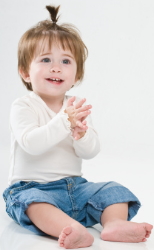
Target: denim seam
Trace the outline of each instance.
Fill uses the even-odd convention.
[[[74,195],[75,185],[76,185],[74,179],[69,177],[70,178],[66,178],[68,193],[69,196],[71,201],[72,207],[72,211],[73,215],[72,216],[73,218],[77,217],[78,211],[77,206],[76,208],[76,203],[74,197],[73,193]]]

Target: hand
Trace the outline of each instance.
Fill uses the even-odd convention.
[[[71,127],[74,128],[77,126],[83,129],[85,129],[85,126],[83,122],[86,118],[91,112],[90,109],[93,107],[90,105],[82,105],[84,104],[86,100],[85,98],[81,100],[75,105],[73,105],[74,101],[75,101],[75,97],[71,97],[68,101],[67,103],[67,107],[66,107],[65,111],[68,115],[69,116],[69,120],[71,123]]]
[[[85,135],[86,131],[88,128],[86,125],[86,121],[83,121],[83,122],[85,126],[85,128],[84,129],[77,126],[73,129],[72,134],[72,135],[75,140],[79,140],[81,138]]]

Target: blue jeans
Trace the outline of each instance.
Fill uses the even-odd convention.
[[[61,210],[71,217],[79,222],[86,227],[89,227],[101,222],[101,216],[104,209],[110,205],[117,203],[129,202],[129,207],[128,220],[131,220],[136,214],[138,210],[141,205],[139,201],[135,195],[123,186],[115,182],[101,182],[97,183],[89,182],[85,179],[81,177],[69,177],[60,180],[43,184],[32,181],[33,182],[27,182],[21,181],[14,184],[6,189],[3,194],[4,199],[6,203],[6,210],[9,216],[19,224],[24,227],[34,232],[39,235],[47,235],[37,228],[28,217],[25,212],[29,205],[34,202],[44,202],[53,205]]]

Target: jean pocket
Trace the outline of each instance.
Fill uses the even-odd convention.
[[[19,183],[15,183],[19,185],[12,186],[12,189],[10,186],[9,195],[13,196],[12,195],[16,193],[30,188],[36,185],[36,183],[32,181],[28,182],[20,181]]]

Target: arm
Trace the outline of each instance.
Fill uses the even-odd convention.
[[[94,157],[99,153],[100,149],[100,145],[99,141],[98,136],[92,125],[91,117],[89,115],[86,120],[87,120],[87,129],[85,133],[78,140],[74,139],[73,140],[73,145],[76,153],[80,158],[85,159],[90,159]]]
[[[28,104],[22,101],[16,101],[12,106],[10,120],[11,125],[11,129],[17,141],[22,148],[28,153],[33,155],[37,155],[45,153],[47,151],[57,144],[62,140],[66,138],[71,132],[69,125],[70,123],[66,114],[64,113],[60,113],[58,114],[46,124],[42,126],[40,126],[39,121],[39,117],[35,110],[31,108]]]

